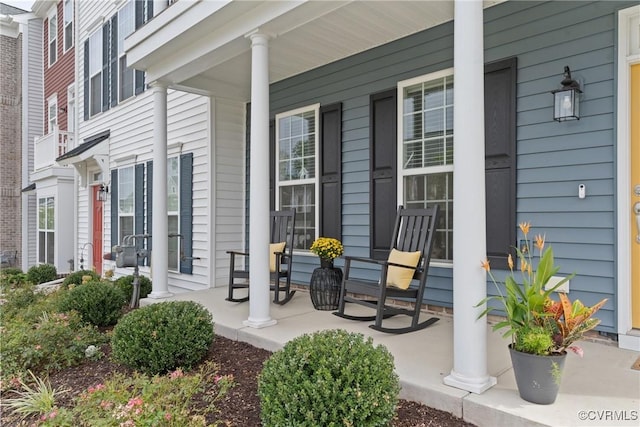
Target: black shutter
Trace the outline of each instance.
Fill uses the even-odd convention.
[[[111,29],[110,52],[110,71],[109,75],[110,83],[110,106],[113,107],[117,105],[118,101],[118,51],[118,30],[117,13],[111,18]]]
[[[145,1],[147,0],[135,0],[135,29],[138,29],[146,22],[144,13]],[[144,90],[145,80],[145,71],[134,70],[134,81],[135,95],[141,94]],[[151,1],[146,4],[154,3]]]
[[[83,103],[84,107],[84,120],[87,121],[90,116],[90,105],[89,101],[90,91],[90,76],[89,65],[90,61],[89,40],[87,39],[84,43],[84,66],[83,64],[84,71],[84,75],[83,79],[84,85]]]
[[[109,71],[110,65],[110,25],[111,21],[107,21],[103,26],[103,49],[102,56],[103,54],[102,66],[102,111],[107,111],[110,107],[109,91],[110,81],[110,75]]]
[[[135,0],[134,10],[135,22],[135,28],[136,30],[140,28],[144,23],[145,22],[144,17],[144,4],[145,0]]]
[[[145,233],[152,236],[152,214],[153,192],[153,161],[148,161],[146,167],[147,168],[146,172],[146,185],[147,189],[146,202],[147,206],[146,217],[147,225]],[[151,261],[152,241],[152,237],[147,238],[147,249],[149,253],[149,257],[147,259],[147,265],[150,265]]]
[[[320,108],[321,149],[320,168],[320,231],[320,236],[331,237],[341,240],[341,230],[341,169],[342,103],[328,105]]]
[[[118,169],[111,170],[111,181],[110,185],[111,189],[110,193],[111,195],[111,246],[112,248],[111,259],[115,261],[115,252],[113,252],[113,247],[120,244],[119,240],[118,227]]]
[[[276,163],[276,127],[275,120],[270,120],[269,125],[269,156],[270,178],[270,210],[276,210],[275,203],[276,196],[275,179],[275,175],[277,172]]]
[[[397,198],[396,173],[397,142],[396,88],[383,92],[371,95],[370,100],[370,208],[371,215],[370,226],[370,239],[371,258],[378,259],[387,259],[388,257],[397,210],[396,202]]]
[[[193,153],[188,153],[180,156],[180,233],[182,236],[182,247],[184,251],[180,261],[180,273],[192,274],[193,238],[193,196],[192,192],[193,182]]]
[[[492,267],[507,269],[507,259],[509,252],[516,243],[516,106],[517,62],[516,57],[485,64],[485,168],[487,255]]]
[[[153,5],[154,1],[152,0],[147,0],[147,12],[145,22],[148,22],[154,15]]]
[[[135,179],[134,183],[135,187],[134,216],[134,234],[144,234],[144,164],[137,164],[135,167]],[[141,239],[136,239],[136,247],[138,251],[144,247],[144,241]],[[139,260],[139,265],[143,265],[142,260]]]

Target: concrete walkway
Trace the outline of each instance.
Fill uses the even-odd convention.
[[[640,371],[630,369],[640,353],[598,343],[580,342],[585,354],[583,359],[574,354],[568,355],[558,398],[553,405],[534,405],[519,398],[506,344],[499,334],[489,332],[489,374],[498,377],[498,384],[481,395],[474,394],[444,385],[443,378],[451,372],[453,356],[452,317],[443,317],[428,329],[401,335],[386,334],[369,329],[368,323],[351,321],[339,318],[326,311],[318,311],[313,308],[308,293],[300,290],[286,306],[271,304],[271,316],[279,322],[273,326],[255,330],[242,324],[248,318],[249,303],[230,303],[223,299],[228,295],[226,287],[176,294],[168,300],[192,300],[203,304],[212,314],[217,334],[273,351],[280,349],[286,342],[302,334],[321,330],[338,328],[371,336],[376,344],[385,345],[393,355],[402,386],[401,397],[449,412],[479,426],[640,426]],[[405,325],[408,317],[399,316],[386,320],[389,324]],[[349,310],[353,313],[365,307],[349,305]],[[142,304],[163,301],[145,299]],[[428,313],[423,313],[423,317],[430,317]]]

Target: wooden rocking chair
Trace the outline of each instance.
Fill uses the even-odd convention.
[[[273,302],[282,305],[290,301],[295,293],[290,288],[293,254],[293,245],[295,214],[295,210],[270,211],[270,264],[272,285],[271,290],[275,292]],[[249,296],[243,297],[234,297],[234,291],[238,289],[249,289],[249,272],[248,268],[249,252],[227,251],[230,256],[228,295],[226,301],[239,302],[249,301]],[[236,256],[246,256],[245,269],[236,269]],[[284,298],[280,300],[280,292],[284,292]]]
[[[338,309],[334,314],[345,319],[364,321],[376,321],[370,328],[383,332],[400,334],[423,329],[440,319],[433,317],[419,323],[420,310],[425,289],[430,258],[433,245],[435,227],[438,219],[439,207],[437,205],[427,209],[407,209],[399,207],[395,223],[389,259],[388,261],[345,256],[345,268]],[[350,276],[351,262],[375,264],[380,266],[380,282],[355,279]],[[399,328],[382,327],[382,320],[402,313],[411,317],[411,326]],[[353,302],[376,310],[375,316],[358,316],[345,314],[345,302]],[[414,304],[414,309],[393,307],[386,305],[387,298],[411,299]],[[360,300],[353,295],[375,297],[377,300]],[[417,287],[409,287],[411,280],[418,282]]]

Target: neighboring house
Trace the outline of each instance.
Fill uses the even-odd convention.
[[[41,44],[42,20],[24,10],[0,3],[0,50],[2,54],[0,62],[0,150],[0,250],[2,256],[2,266],[10,265],[26,269],[35,263],[35,233],[30,232],[36,225],[35,197],[30,191],[22,192],[23,188],[28,190],[30,184],[29,173],[33,164],[33,138],[42,133],[42,48]]]
[[[220,175],[216,164],[201,177],[207,184],[193,190],[194,201],[210,198],[209,233],[211,246],[194,247],[193,256],[206,258],[212,270],[224,265],[218,226],[231,213],[233,230],[240,228],[237,219],[248,215],[246,231],[235,236],[234,243],[249,242],[257,266],[267,257],[264,223],[269,207],[298,209],[294,282],[306,284],[318,261],[306,251],[317,235],[333,235],[344,240],[346,254],[384,257],[389,238],[384,231],[398,204],[417,206],[439,203],[443,209],[424,303],[454,308],[456,358],[447,383],[477,392],[492,382],[474,360],[484,360],[486,328],[473,307],[487,292],[478,263],[488,253],[497,268],[505,260],[505,247],[518,245],[517,222],[529,221],[553,245],[561,276],[577,273],[570,283],[570,295],[591,305],[605,296],[609,301],[599,313],[600,331],[619,338],[621,347],[640,349],[640,255],[633,204],[640,200],[632,191],[632,177],[640,168],[637,111],[640,81],[639,8],[636,1],[488,2],[461,1],[443,2],[176,2],[130,36],[124,44],[129,66],[146,71],[146,80],[153,88],[154,124],[147,129],[153,136],[153,159],[167,158],[166,144],[174,138],[163,122],[177,120],[165,98],[177,90],[210,96],[209,142],[216,163],[224,152],[226,164],[244,165],[245,175]],[[580,120],[555,122],[552,91],[561,87],[565,65],[580,84]],[[262,287],[253,287],[248,325],[259,327],[271,324],[268,296]],[[152,222],[155,249],[166,247],[166,224]],[[154,263],[154,293],[167,294],[161,267]],[[244,201],[230,201],[226,195],[246,185]],[[267,282],[268,271],[252,270],[252,283]],[[153,185],[167,183],[166,173],[155,166]],[[167,212],[162,203],[153,205],[153,217]],[[210,286],[225,285],[219,276],[211,275]],[[372,277],[371,271],[361,270],[358,274]]]
[[[67,273],[73,269],[74,247],[73,237],[75,220],[74,197],[74,168],[57,165],[56,158],[74,148],[74,134],[76,113],[75,92],[75,27],[74,5],[72,0],[39,0],[33,4],[33,11],[43,22],[38,49],[42,52],[40,65],[43,84],[42,91],[29,93],[34,96],[39,95],[42,108],[40,132],[31,142],[33,149],[33,166],[30,170],[30,181],[35,187],[35,223],[28,230],[28,240],[35,243],[35,249],[29,253],[36,259],[30,259],[29,264],[53,263],[59,273]]]

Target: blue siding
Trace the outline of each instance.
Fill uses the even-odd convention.
[[[517,202],[518,222],[531,221],[534,234],[545,234],[555,253],[562,274],[579,273],[571,282],[571,296],[591,305],[606,296],[610,300],[601,311],[601,331],[615,331],[615,195],[614,191],[615,167],[615,85],[614,76],[616,11],[635,2],[537,2],[509,1],[485,10],[485,62],[513,56],[518,58],[517,114]],[[369,95],[398,86],[396,82],[453,66],[453,24],[450,22],[273,84],[271,88],[271,115],[313,103],[343,102],[343,128],[342,139],[343,241],[347,255],[369,256]],[[557,123],[552,120],[552,89],[559,87],[564,65],[570,65],[574,76],[584,86],[580,121]],[[452,269],[432,267],[424,302],[451,307],[452,297]],[[293,280],[298,283],[308,283],[312,270],[320,264],[315,257],[296,256]],[[577,199],[578,184],[586,184],[587,199]],[[373,270],[361,269],[354,273],[373,278]],[[479,261],[469,261],[469,268],[477,268]]]

